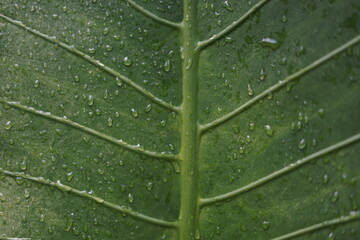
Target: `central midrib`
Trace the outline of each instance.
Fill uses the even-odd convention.
[[[182,55],[182,94],[181,117],[181,139],[180,158],[181,162],[180,185],[180,199],[179,232],[179,240],[190,240],[200,238],[198,226],[199,222],[199,204],[200,200],[199,187],[199,156],[200,134],[198,124],[198,75],[199,53],[194,50],[197,48],[198,40],[197,11],[198,0],[184,0],[184,18],[181,29],[181,41],[183,50]]]

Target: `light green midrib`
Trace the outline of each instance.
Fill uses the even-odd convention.
[[[199,54],[196,50],[198,43],[197,9],[198,1],[190,1],[184,0],[183,11],[184,21],[183,19],[180,35],[183,49],[182,70],[182,91],[181,120],[181,146],[179,155],[181,160],[180,185],[180,204],[178,238],[180,240],[190,240],[199,238],[199,227],[200,203],[199,176],[199,158],[200,136],[198,121],[198,81],[199,75],[198,70],[199,58]]]

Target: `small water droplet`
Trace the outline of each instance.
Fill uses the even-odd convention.
[[[259,77],[260,80],[264,80],[266,76],[265,69],[261,69]]]
[[[27,168],[27,164],[25,160],[22,162],[21,161],[20,167],[22,171],[25,171]]]
[[[266,125],[264,126],[265,132],[268,136],[272,136],[274,132],[274,131],[271,127],[270,125]]]
[[[147,186],[146,184],[146,189],[149,191],[151,191],[154,185],[154,183],[152,182],[148,182]]]
[[[250,85],[251,84],[248,84],[248,88],[247,92],[249,96],[253,96],[254,92]]]
[[[128,201],[129,203],[133,203],[134,199],[133,195],[129,193],[128,196]]]
[[[339,199],[339,192],[337,191],[335,191],[330,200],[333,204],[334,203],[338,201],[337,200]]]
[[[31,197],[30,196],[30,191],[27,189],[25,189],[24,197],[27,198]]]
[[[274,39],[267,37],[268,38],[264,38],[260,41],[260,45],[263,47],[268,47],[272,49],[273,50],[275,50],[280,47],[280,45],[278,41]]]
[[[303,139],[301,139],[298,145],[298,148],[302,150],[306,148],[306,141],[303,137]]]
[[[74,173],[73,172],[68,172],[66,175],[68,183],[69,182],[73,179],[74,175]]]
[[[160,120],[160,125],[163,127],[167,126],[166,125],[166,120],[162,120],[161,122]]]
[[[113,48],[111,47],[113,46],[107,45],[105,46],[105,50],[109,52],[112,51]]]
[[[263,221],[261,225],[264,230],[268,230],[270,226],[270,222],[266,220],[264,221]]]
[[[92,106],[94,103],[94,97],[91,95],[88,96],[88,101],[87,102],[89,106]]]
[[[148,104],[145,109],[146,112],[150,112],[152,109],[152,105],[150,104]]]
[[[170,143],[171,144],[168,144],[169,149],[172,151],[176,150],[175,149],[174,145]]]
[[[64,230],[68,232],[68,230],[69,232],[73,224],[73,220],[72,219],[68,219],[66,222],[66,224]]]
[[[118,77],[116,77],[116,80],[115,78],[117,86],[121,87],[123,85],[123,81]]]
[[[251,121],[249,122],[248,123],[248,128],[251,132],[252,131],[255,129],[255,123]]]
[[[35,80],[34,85],[35,88],[38,88],[40,85],[40,80]]]
[[[131,112],[132,116],[135,118],[139,117],[138,116],[138,112],[137,109],[133,108],[132,107]]]
[[[110,116],[107,120],[107,126],[110,127],[112,126],[113,122],[112,118]]]
[[[5,124],[4,129],[8,131],[9,130],[12,128],[12,124],[11,121],[7,121]]]
[[[123,65],[126,66],[131,66],[132,65],[132,61],[128,58],[130,57],[125,57],[123,60]]]
[[[169,60],[165,61],[164,66],[163,68],[165,72],[168,72],[170,70],[171,66],[171,62],[172,61]]]
[[[321,118],[323,118],[325,115],[325,110],[322,108],[318,110],[318,113]]]
[[[328,175],[326,173],[323,177],[323,182],[324,184],[328,183],[329,179]]]
[[[95,53],[96,49],[97,48],[88,48],[88,52],[91,54]]]

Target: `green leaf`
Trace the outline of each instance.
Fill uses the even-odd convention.
[[[358,157],[360,152],[360,84],[359,80],[360,70],[360,3],[354,0],[290,1],[186,0],[50,1],[3,0],[0,9],[0,210],[0,239],[157,239],[161,240],[224,239],[278,240],[293,239],[360,239],[360,166]]]

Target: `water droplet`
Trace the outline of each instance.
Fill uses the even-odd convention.
[[[111,47],[113,46],[107,45],[105,46],[105,50],[109,52],[112,51],[113,48]]]
[[[305,139],[301,139],[301,140],[298,145],[298,148],[302,150],[306,148],[306,140]]]
[[[274,132],[274,131],[271,127],[270,125],[266,125],[264,126],[265,132],[268,136],[272,136]]]
[[[328,175],[326,173],[323,177],[323,182],[324,184],[328,183],[329,179]]]
[[[88,96],[88,101],[87,102],[89,106],[92,106],[94,103],[94,97],[91,95]]]
[[[339,199],[339,192],[337,191],[335,191],[330,200],[333,204],[334,203],[338,201],[337,200]]]
[[[270,222],[266,220],[264,221],[263,221],[261,225],[264,230],[268,230],[270,226]]]
[[[318,110],[318,112],[319,116],[323,118],[325,115],[325,110],[322,108]]]
[[[171,62],[172,61],[168,60],[164,63],[164,67],[163,68],[165,72],[168,72],[170,70],[171,66]]]
[[[132,65],[132,61],[128,58],[130,57],[125,57],[123,60],[123,65],[126,66],[131,66]]]
[[[110,116],[107,120],[107,126],[110,127],[112,126],[113,122],[112,118]]]
[[[166,125],[166,120],[162,120],[161,122],[160,120],[160,125],[163,127],[167,126]]]
[[[74,173],[73,172],[68,172],[66,175],[68,183],[69,182],[73,179],[74,175]]]
[[[66,224],[64,230],[68,232],[68,230],[69,232],[73,224],[73,220],[72,219],[68,219],[66,222]]]
[[[129,193],[128,196],[128,201],[129,203],[133,203],[134,199],[132,194]]]
[[[251,121],[249,122],[248,123],[248,128],[251,132],[252,131],[255,129],[255,123]]]
[[[152,108],[152,105],[150,104],[148,104],[145,109],[146,112],[150,112]]]
[[[154,183],[153,182],[149,182],[146,186],[146,189],[149,191],[151,191],[153,187]]]
[[[12,128],[12,124],[11,121],[7,121],[5,124],[4,129],[8,131],[9,130]]]
[[[116,82],[117,86],[121,87],[123,84],[123,82],[120,78],[116,77]]]
[[[22,162],[21,161],[20,167],[22,171],[25,171],[27,168],[27,164],[25,160]]]
[[[332,232],[328,235],[327,240],[335,240],[336,238],[333,232]]]
[[[252,96],[254,93],[253,89],[251,87],[249,83],[248,86],[248,91],[247,91],[249,96]]]
[[[27,198],[31,197],[30,196],[30,191],[27,189],[25,189],[24,197]]]
[[[132,107],[131,112],[132,116],[135,118],[139,117],[138,116],[138,112],[137,109],[133,108]]]
[[[172,151],[176,150],[175,149],[174,145],[170,143],[171,144],[168,144],[169,149]]]
[[[266,37],[268,38],[264,38],[260,41],[260,45],[263,47],[269,47],[273,50],[275,50],[280,47],[280,46],[279,42],[274,39],[270,38]]]
[[[91,54],[95,53],[96,49],[97,48],[90,48],[89,47],[88,52]]]
[[[35,88],[38,88],[40,85],[40,80],[35,80],[34,85]]]
[[[304,46],[300,46],[300,47],[296,52],[296,56],[298,56],[302,55],[306,53],[306,50]]]
[[[245,147],[240,147],[239,150],[239,151],[242,155],[245,151]]]
[[[266,76],[265,69],[261,69],[259,77],[260,80],[264,80]]]
[[[2,193],[0,191],[0,201],[4,202],[5,200],[6,202],[6,196]]]

